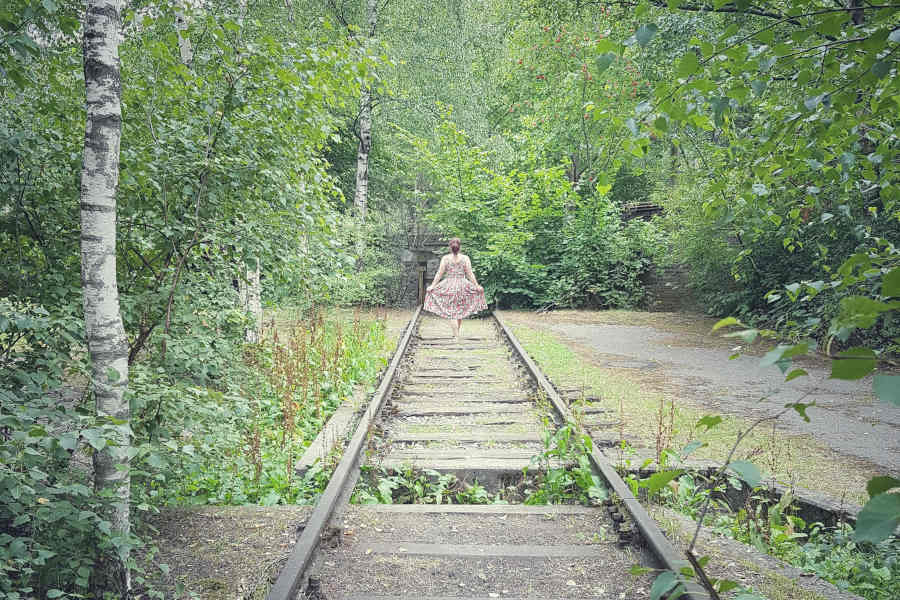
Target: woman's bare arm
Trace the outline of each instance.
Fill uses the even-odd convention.
[[[427,287],[426,291],[431,291],[432,288],[439,282],[445,271],[445,259],[446,258],[442,257],[439,268],[432,282],[432,284]]]

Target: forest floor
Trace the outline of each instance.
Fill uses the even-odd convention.
[[[626,440],[633,445],[654,448],[660,436],[663,444],[678,450],[694,436],[710,442],[704,457],[722,460],[736,433],[754,420],[777,412],[790,402],[816,402],[808,411],[809,423],[791,410],[773,425],[767,424],[745,443],[746,453],[768,473],[839,500],[865,501],[865,481],[873,474],[900,474],[900,408],[873,399],[870,377],[854,382],[828,379],[827,365],[821,358],[809,357],[796,361],[810,374],[787,383],[777,367],[760,368],[758,359],[766,347],[744,348],[744,355],[728,360],[735,350],[736,340],[709,333],[716,321],[701,315],[623,311],[582,311],[566,310],[543,313],[508,311],[502,313],[526,347],[558,387],[583,387],[586,393],[597,393],[612,409],[621,411]],[[711,413],[730,416],[723,430],[700,436],[693,425],[698,417]]]

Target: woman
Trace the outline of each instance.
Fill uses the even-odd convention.
[[[459,340],[461,320],[476,312],[487,309],[483,287],[479,285],[472,270],[469,257],[460,253],[460,239],[454,238],[448,243],[451,253],[442,257],[439,268],[431,285],[427,286],[424,309],[450,320],[454,339]],[[446,272],[446,278],[442,279]]]

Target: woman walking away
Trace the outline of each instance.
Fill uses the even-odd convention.
[[[451,253],[442,257],[439,268],[431,285],[427,287],[424,309],[446,319],[450,319],[454,339],[459,340],[461,320],[479,311],[487,309],[483,287],[478,284],[471,266],[469,257],[460,253],[460,239],[454,238],[448,243]]]

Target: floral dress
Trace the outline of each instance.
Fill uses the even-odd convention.
[[[447,259],[445,276],[426,294],[424,309],[444,318],[453,319],[463,319],[476,312],[488,309],[483,290],[480,289],[466,277],[465,261],[461,259],[455,262],[451,259]]]

